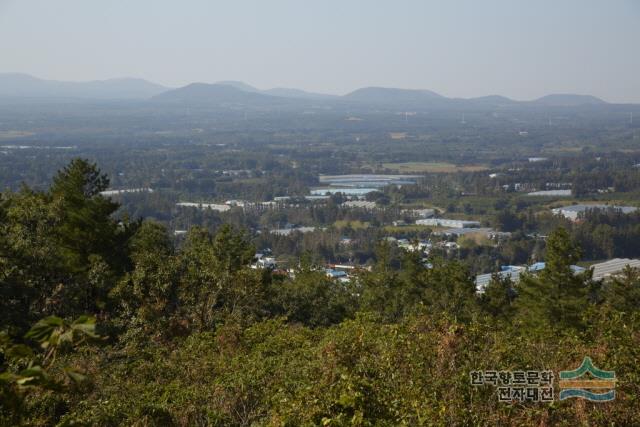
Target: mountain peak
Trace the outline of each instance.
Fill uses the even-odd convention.
[[[548,106],[570,106],[593,105],[601,105],[608,104],[603,100],[591,95],[567,94],[549,94],[533,101],[531,103]]]
[[[426,90],[399,89],[395,88],[372,87],[365,87],[354,91],[344,96],[345,99],[353,101],[370,103],[375,104],[384,104],[410,106],[417,105],[422,106],[428,104],[439,104],[448,99],[432,91]]]
[[[164,102],[207,105],[243,103],[252,101],[255,102],[262,102],[278,98],[256,92],[246,91],[235,86],[223,83],[207,84],[209,83],[192,83],[183,87],[167,91],[158,95],[153,98],[154,100]]]
[[[228,80],[226,81],[219,81],[214,84],[219,85],[230,86],[243,91],[250,92],[261,92],[260,90],[246,83],[241,81]]]

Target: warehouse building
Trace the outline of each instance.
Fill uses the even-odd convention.
[[[618,211],[624,214],[632,213],[638,210],[638,208],[629,206],[622,206],[599,204],[588,205],[582,204],[573,205],[552,209],[554,214],[563,216],[571,221],[575,221],[587,211],[596,210],[604,210],[602,211],[611,210]]]
[[[460,229],[465,228],[475,228],[481,225],[479,221],[472,221],[452,219],[436,218],[426,218],[424,219],[420,219],[416,221],[416,225],[435,226],[439,227],[458,228]]]
[[[621,274],[627,266],[640,269],[640,260],[624,258],[616,258],[602,263],[598,263],[591,266],[593,270],[593,280],[604,280]]]

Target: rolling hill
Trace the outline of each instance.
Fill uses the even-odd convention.
[[[212,84],[200,83],[193,83],[184,87],[167,91],[152,98],[156,102],[201,105],[244,104],[251,103],[258,103],[265,104],[277,102],[280,98],[256,92],[243,90],[234,85],[223,83]]]
[[[381,104],[404,104],[408,105],[440,104],[450,100],[432,91],[375,87],[368,87],[356,90],[341,97],[346,100],[364,103]]]
[[[0,78],[0,98],[63,98],[86,99],[146,99],[166,91],[167,88],[142,79],[124,78],[96,81],[76,82],[49,80],[40,79],[27,74],[13,73],[1,73]]]
[[[476,109],[522,107],[572,107],[606,105],[605,101],[590,95],[560,94],[551,94],[532,101],[517,101],[498,95],[492,95],[466,99],[460,98],[449,98],[432,91],[378,87],[367,87],[356,90],[343,96],[338,96],[309,92],[294,88],[275,88],[262,90],[240,81],[222,81],[213,84],[201,83],[193,83],[177,89],[170,89],[142,79],[127,78],[80,82],[61,81],[40,79],[27,74],[13,73],[0,73],[0,99],[21,99],[36,100],[40,99],[125,100],[142,100],[151,99],[155,102],[164,102],[205,105],[240,104],[264,107],[270,105],[289,105],[298,106],[305,102],[320,102],[332,104],[371,106],[376,108],[385,107],[396,109],[410,108],[425,109],[453,108],[458,109],[471,108]]]
[[[607,103],[603,100],[590,95],[562,94],[551,94],[529,102],[532,104],[547,106],[562,106],[573,107],[585,105],[603,105]]]

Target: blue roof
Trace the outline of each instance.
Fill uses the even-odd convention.
[[[326,269],[325,271],[327,275],[328,275],[332,278],[336,278],[345,277],[348,275],[343,271],[340,271],[331,269]]]
[[[546,265],[546,263],[544,262],[538,262],[533,264],[528,267],[528,271],[539,271],[544,269]]]
[[[524,267],[512,266],[503,266],[500,272],[496,273],[503,278],[510,277],[513,282],[518,282]],[[477,293],[478,292],[482,293],[491,280],[493,272],[485,274],[477,275],[475,281]],[[545,262],[537,262],[526,268],[530,272],[538,272],[544,269],[546,265]],[[574,274],[578,274],[583,272],[587,269],[572,264],[570,267]]]

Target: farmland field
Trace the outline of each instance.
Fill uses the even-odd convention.
[[[456,165],[451,163],[439,162],[407,162],[405,163],[382,163],[383,168],[400,172],[409,172],[418,173],[422,172],[429,173],[442,173],[465,172],[472,172],[485,170],[489,169],[483,165]]]

